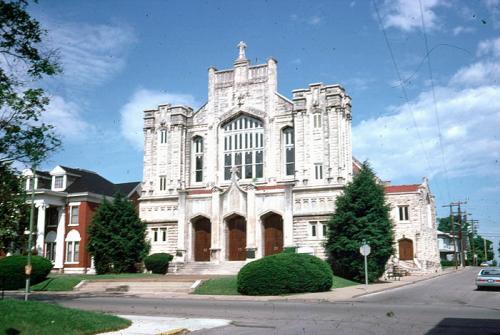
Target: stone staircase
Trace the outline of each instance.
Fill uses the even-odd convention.
[[[422,270],[414,261],[404,261],[400,260],[398,263],[398,266],[402,269],[407,271],[412,275],[423,275],[427,273],[427,272]]]
[[[218,263],[206,262],[191,262],[187,263],[182,266],[169,267],[169,276],[170,274],[175,275],[236,275],[239,271],[245,264],[245,261],[229,261],[225,262]],[[172,273],[170,273],[172,269]]]

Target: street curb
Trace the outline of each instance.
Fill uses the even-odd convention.
[[[404,287],[421,282],[441,277],[442,276],[461,271],[462,269],[455,269],[457,270],[453,270],[445,272],[444,271],[434,276],[425,278],[417,279],[413,281],[404,284],[396,287],[389,287],[375,291],[362,293],[351,297],[350,299],[352,299],[368,295],[382,292],[387,291],[392,289],[396,289]]]
[[[76,285],[73,287],[73,291],[78,291],[87,281],[88,280],[83,280],[81,281]]]
[[[188,329],[184,328],[177,328],[156,334],[157,335],[184,335],[189,333],[190,332]]]

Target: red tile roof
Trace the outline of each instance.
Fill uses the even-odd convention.
[[[414,184],[410,185],[397,185],[385,186],[384,189],[386,193],[395,193],[410,192],[414,192],[418,191],[418,190],[421,185],[419,184]]]

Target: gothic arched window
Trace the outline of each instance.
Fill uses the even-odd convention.
[[[295,161],[294,138],[294,129],[291,127],[287,127],[283,129],[283,149],[285,156],[285,173],[287,176],[294,175],[295,169]]]
[[[224,180],[231,180],[231,168],[235,166],[238,170],[238,176],[242,179],[263,178],[263,162],[264,140],[264,133],[263,122],[256,118],[244,115],[242,115],[227,123],[222,127],[224,135]]]
[[[203,180],[203,157],[204,151],[203,142],[203,138],[199,136],[196,136],[193,140],[193,149],[194,157],[193,155],[194,165],[193,163],[194,168],[195,182],[202,182]]]

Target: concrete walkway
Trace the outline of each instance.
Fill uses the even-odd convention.
[[[157,317],[151,316],[125,315],[118,315],[121,317],[132,321],[132,325],[125,329],[112,332],[102,333],[102,335],[152,335],[156,334],[169,335],[179,335],[186,334],[191,331],[220,327],[230,325],[230,320],[216,319],[186,318]]]

